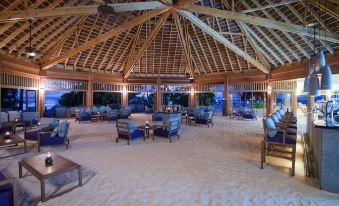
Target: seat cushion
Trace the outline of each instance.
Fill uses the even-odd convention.
[[[143,130],[135,129],[131,134],[131,139],[133,139],[140,138],[144,136],[144,131]]]
[[[64,137],[60,137],[57,133],[55,137],[51,137],[50,133],[46,133],[46,134],[41,135],[40,140],[40,145],[52,145],[63,144],[64,142]]]
[[[9,182],[8,184],[0,185],[0,193],[6,191],[10,191],[12,190],[12,186]],[[6,179],[4,175],[0,172],[0,181],[3,180],[5,180]],[[0,202],[2,203],[1,199]]]
[[[268,137],[268,141],[270,142],[283,143],[283,135],[282,133],[278,133],[272,137]],[[295,145],[296,143],[296,135],[286,135],[285,138],[285,144],[290,144]]]
[[[169,136],[171,137],[177,135],[177,131],[173,131],[169,134],[170,133],[166,130],[161,129],[163,128],[156,128],[158,129],[154,129],[154,135],[163,137],[167,137]]]
[[[297,133],[297,129],[293,128],[287,128],[287,134],[292,135],[296,135]],[[283,133],[280,131],[278,131],[278,133]]]
[[[25,132],[25,139],[28,140],[33,140],[37,141],[38,137],[38,135],[39,129],[33,129],[35,130],[30,130]]]

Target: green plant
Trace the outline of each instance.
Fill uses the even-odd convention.
[[[79,92],[74,91],[67,93],[66,93],[62,95],[58,101],[61,106],[75,106],[82,105],[83,103],[83,92]]]

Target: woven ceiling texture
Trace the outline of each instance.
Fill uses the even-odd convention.
[[[320,1],[328,3],[327,8],[317,5],[315,1],[265,0],[219,0],[179,1],[174,6],[168,1],[147,1],[155,4],[164,4],[161,9],[118,11],[114,14],[109,16],[103,16],[95,12],[86,14],[53,15],[33,18],[32,29],[32,44],[40,53],[35,57],[26,56],[25,48],[29,46],[29,23],[27,18],[0,22],[0,42],[2,53],[39,64],[48,69],[49,64],[61,68],[72,70],[122,74],[129,77],[138,76],[192,76],[200,74],[258,71],[258,65],[253,64],[253,60],[268,70],[278,66],[309,58],[315,53],[322,50],[327,53],[332,53],[339,49],[339,41],[318,40],[319,29],[329,34],[339,34],[339,22],[338,5],[331,1]],[[229,19],[192,11],[184,8],[191,5],[246,14],[250,17],[259,17],[267,19],[305,27],[311,35],[308,36],[233,19]],[[24,11],[28,9],[45,10],[43,9],[78,7],[88,5],[99,5],[104,3],[100,0],[0,0],[0,15],[12,11]],[[82,47],[97,38],[101,39],[106,33],[123,28],[125,24],[147,13],[159,10],[166,10],[116,34],[94,43],[89,46]],[[245,54],[241,55],[227,44],[209,33],[209,29],[221,36]],[[190,14],[206,27],[202,28],[184,14]],[[146,1],[112,1],[111,4],[142,2]],[[62,58],[57,58],[75,50]]]

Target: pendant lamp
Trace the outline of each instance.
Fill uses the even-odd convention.
[[[319,80],[318,76],[316,72],[315,72],[311,74],[310,83],[310,90],[309,94],[312,96],[316,96],[320,95],[320,91],[319,88],[320,90]]]
[[[326,61],[325,56],[323,51],[320,51],[317,55],[315,61],[315,71],[318,72],[324,67],[326,66]]]
[[[310,78],[311,78],[309,73],[308,73],[305,78],[304,81],[304,92],[308,93],[309,91],[310,93]]]
[[[322,76],[321,77],[321,90],[332,90],[333,87],[332,74],[331,70],[330,65],[324,65],[326,66],[322,67],[321,72]]]

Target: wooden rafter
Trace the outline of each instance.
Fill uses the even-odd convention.
[[[154,27],[150,34],[149,34],[141,48],[138,51],[138,52],[135,57],[134,57],[132,62],[128,62],[125,69],[124,70],[124,78],[128,78],[132,70],[135,65],[147,48],[153,39],[165,22],[170,14],[171,14],[169,10],[168,12],[164,13],[157,22]]]
[[[241,11],[243,13],[249,13],[251,12],[263,10],[271,8],[285,5],[301,1],[302,0],[283,0],[277,3],[270,3],[267,5],[254,8],[252,8]]]
[[[327,0],[309,0],[314,6],[319,7],[324,11],[325,11],[337,19],[339,19],[339,9],[338,0],[337,2],[336,0],[337,4],[333,3],[336,1],[332,2]],[[326,8],[325,6],[326,4]]]
[[[154,10],[150,11],[131,20],[103,34],[99,35],[95,38],[86,42],[82,45],[81,45],[76,49],[72,49],[65,53],[49,61],[42,64],[42,68],[46,69],[51,67],[71,56],[75,55],[78,52],[82,51],[98,44],[118,35],[123,32],[130,29],[135,26],[155,16],[163,13],[168,11],[170,9],[166,8],[168,9],[158,10]]]
[[[232,11],[228,11],[219,9],[200,6],[194,5],[190,5],[186,4],[179,7],[182,9],[187,10],[194,12],[212,16],[216,17],[220,17],[233,20],[240,21],[251,24],[268,28],[275,29],[282,31],[294,33],[299,35],[304,36],[312,37],[312,34],[309,33],[308,28],[295,24],[282,22],[271,19],[263,18]],[[316,38],[325,40],[336,43],[339,43],[339,34],[327,32],[325,36],[325,32],[320,30]]]
[[[269,72],[268,68],[264,65],[260,63],[252,57],[250,56],[238,47],[221,35],[216,31],[203,22],[201,20],[191,13],[186,11],[180,11],[178,12],[187,18],[197,26],[205,32],[207,33],[220,42],[225,45],[240,56],[247,60],[248,61],[260,70],[264,72],[264,73],[268,73]]]
[[[96,14],[98,5],[86,5],[88,6],[66,7],[55,8],[49,9],[50,8],[44,9],[31,9],[19,11],[1,12],[0,15],[0,22],[25,20],[31,18],[44,18],[49,17],[66,16],[85,15]],[[124,3],[108,4],[114,8],[115,12],[120,12],[133,11],[142,10],[163,9],[167,6],[157,1],[152,1],[148,2],[142,2]]]
[[[172,14],[176,27],[177,31],[179,35],[179,37],[178,37],[181,44],[181,46],[184,51],[184,53],[189,70],[190,78],[194,78],[194,72],[192,62],[192,58],[190,55],[188,48],[188,42],[185,40],[187,39],[184,34],[183,28],[179,18],[176,13],[176,11],[173,11]]]

